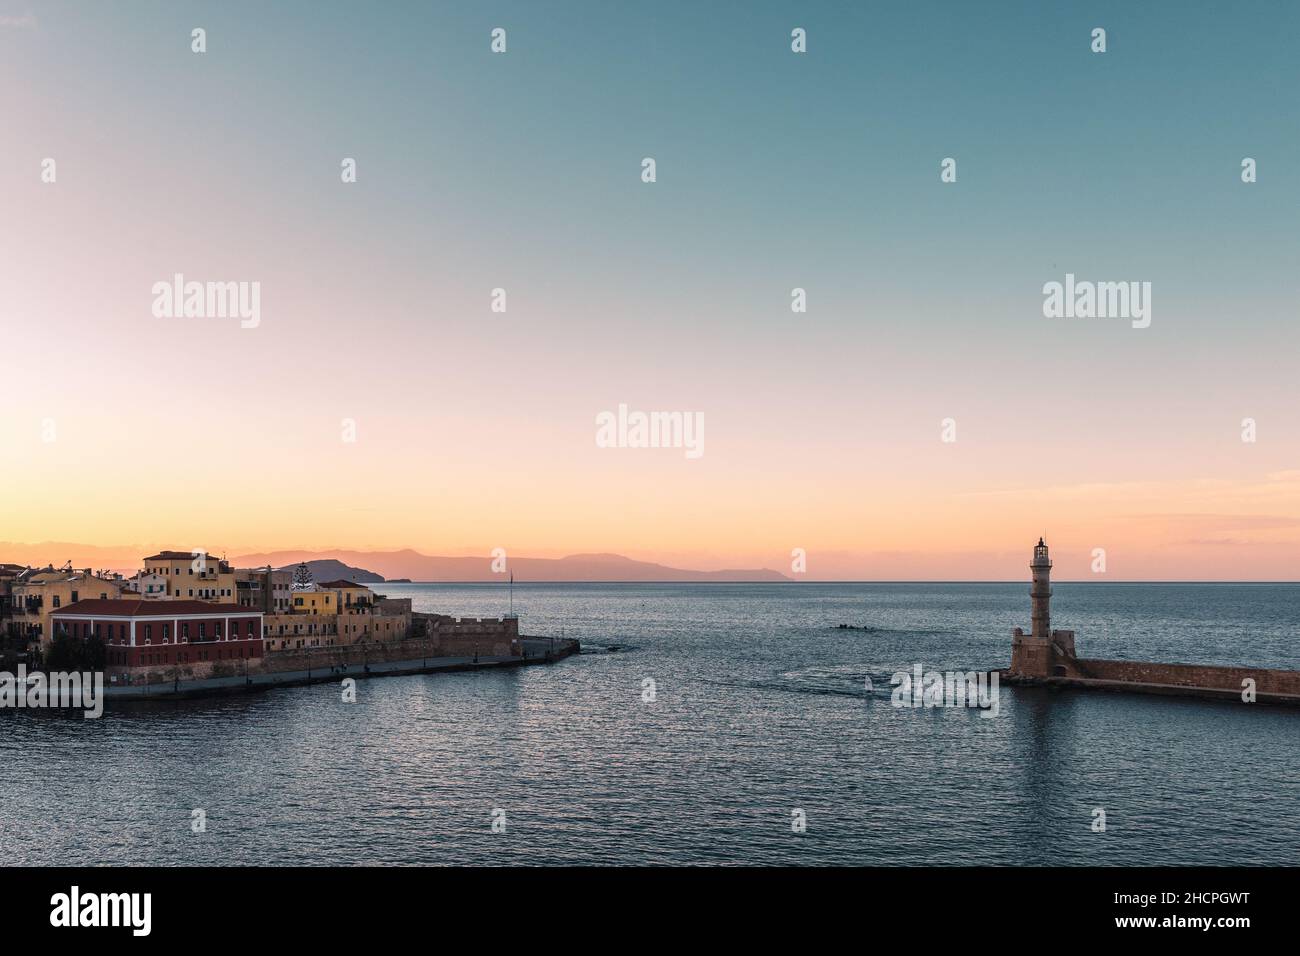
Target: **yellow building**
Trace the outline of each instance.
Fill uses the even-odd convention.
[[[238,591],[235,573],[227,562],[213,557],[206,552],[164,551],[144,559],[145,573],[159,574],[164,578],[167,598],[203,600],[225,604],[238,604]]]
[[[311,590],[293,591],[290,612],[270,615],[263,620],[268,652],[289,651],[317,647],[403,640],[409,635],[411,624],[411,599],[392,600],[376,594],[364,585],[346,581],[335,581],[317,585]]]
[[[263,617],[267,652],[294,651],[322,647],[403,640],[409,636],[411,625],[411,599],[392,600],[376,594],[365,585],[341,580],[314,585],[309,589],[292,591],[287,612],[272,613]]]
[[[316,615],[337,614],[337,593],[331,590],[312,590],[310,591],[293,591],[292,596],[291,613]]]
[[[279,613],[263,615],[263,631],[267,651],[288,651],[336,645],[338,634],[337,628],[338,614]]]
[[[342,580],[317,584],[317,590],[335,592],[338,614],[359,614],[370,613],[375,603],[375,593],[364,584]]]
[[[321,586],[306,590],[291,591],[288,612],[268,614],[264,619],[264,634],[267,652],[300,650],[353,642],[340,639],[339,593],[331,587]]]
[[[103,572],[97,575],[91,570],[55,569],[51,566],[44,569],[30,569],[16,575],[11,586],[11,634],[45,645],[52,641],[53,633],[50,617],[52,613],[84,599],[120,599],[128,584],[118,576],[112,579]]]
[[[403,640],[407,637],[410,629],[410,615],[373,613],[352,615],[342,614],[338,616],[339,644],[349,644]]]
[[[375,593],[362,585],[341,581],[321,586],[336,588],[340,595],[340,609],[338,627],[340,644],[405,640],[409,636],[411,627],[411,599],[391,599]]]

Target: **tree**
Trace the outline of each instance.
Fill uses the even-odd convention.
[[[93,636],[85,640],[74,638],[63,632],[57,632],[52,640],[44,662],[47,670],[57,672],[87,672],[102,671],[107,663],[106,647],[101,637]]]
[[[292,587],[294,591],[302,591],[311,590],[314,586],[314,582],[312,574],[304,561],[298,565],[294,572]]]
[[[97,634],[83,642],[83,653],[81,670],[95,672],[104,670],[107,663],[107,652],[105,643]]]
[[[77,670],[75,663],[77,655],[74,639],[64,632],[56,632],[45,655],[45,666],[49,671],[68,672]]]

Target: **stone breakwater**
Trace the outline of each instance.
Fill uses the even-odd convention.
[[[1040,536],[1031,561],[1031,632],[1013,629],[1011,667],[999,674],[1007,683],[1210,698],[1255,703],[1300,705],[1300,671],[1276,669],[1078,658],[1075,631],[1051,627],[1051,558],[1045,539]]]
[[[263,668],[190,680],[164,680],[160,674],[149,674],[149,680],[108,685],[103,692],[107,702],[203,697],[291,686],[375,677],[546,664],[580,653],[580,642],[571,638],[521,637],[517,654],[460,654],[432,653],[440,648],[431,640],[423,639],[317,648],[272,655]]]
[[[1127,692],[1300,706],[1300,671],[1249,667],[1238,667],[1077,658],[1071,649],[1051,642],[1042,648],[1023,647],[1014,649],[1012,667],[1002,673],[1002,679],[1010,684],[1033,685]]]

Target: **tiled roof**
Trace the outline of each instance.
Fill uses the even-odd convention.
[[[110,617],[164,616],[204,615],[209,617],[224,616],[246,616],[262,612],[230,604],[221,604],[194,600],[86,599],[52,612],[54,615],[67,614],[92,615]]]

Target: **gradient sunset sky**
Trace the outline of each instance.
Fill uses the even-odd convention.
[[[807,549],[807,578],[1021,580],[1038,534],[1047,534],[1060,578],[1089,579],[1093,548],[1106,548],[1108,580],[1295,580],[1300,577],[1300,96],[1300,6],[1293,3],[784,3],[82,3],[0,1],[0,318],[4,411],[0,426],[0,562],[76,559],[57,543],[241,551],[336,547],[541,556],[603,550],[695,568],[770,567],[789,573],[792,548]],[[594,418],[619,406],[704,413],[705,455],[689,461],[679,449],[598,449]],[[1044,318],[1042,285],[1065,277],[1152,282],[1152,321]],[[152,286],[178,272],[188,279],[261,282],[261,321],[154,318]],[[492,28],[508,30],[508,53],[489,51]],[[489,311],[492,288],[508,290],[508,313]],[[957,158],[958,182],[940,183],[942,158]],[[791,288],[807,289],[808,313],[791,313]],[[808,53],[790,52],[792,28],[808,30]],[[1241,183],[1242,157],[1258,161],[1258,183]],[[358,182],[340,182],[342,158],[357,159]],[[190,52],[192,28],[207,29],[207,53]],[[1107,53],[1090,52],[1092,28],[1107,29]],[[641,158],[656,158],[658,182],[641,182]],[[57,160],[57,183],[40,181],[44,158]],[[957,442],[940,441],[942,419],[956,419]],[[356,419],[357,442],[340,440],[343,418]],[[1242,419],[1256,420],[1257,442],[1242,442]]]

